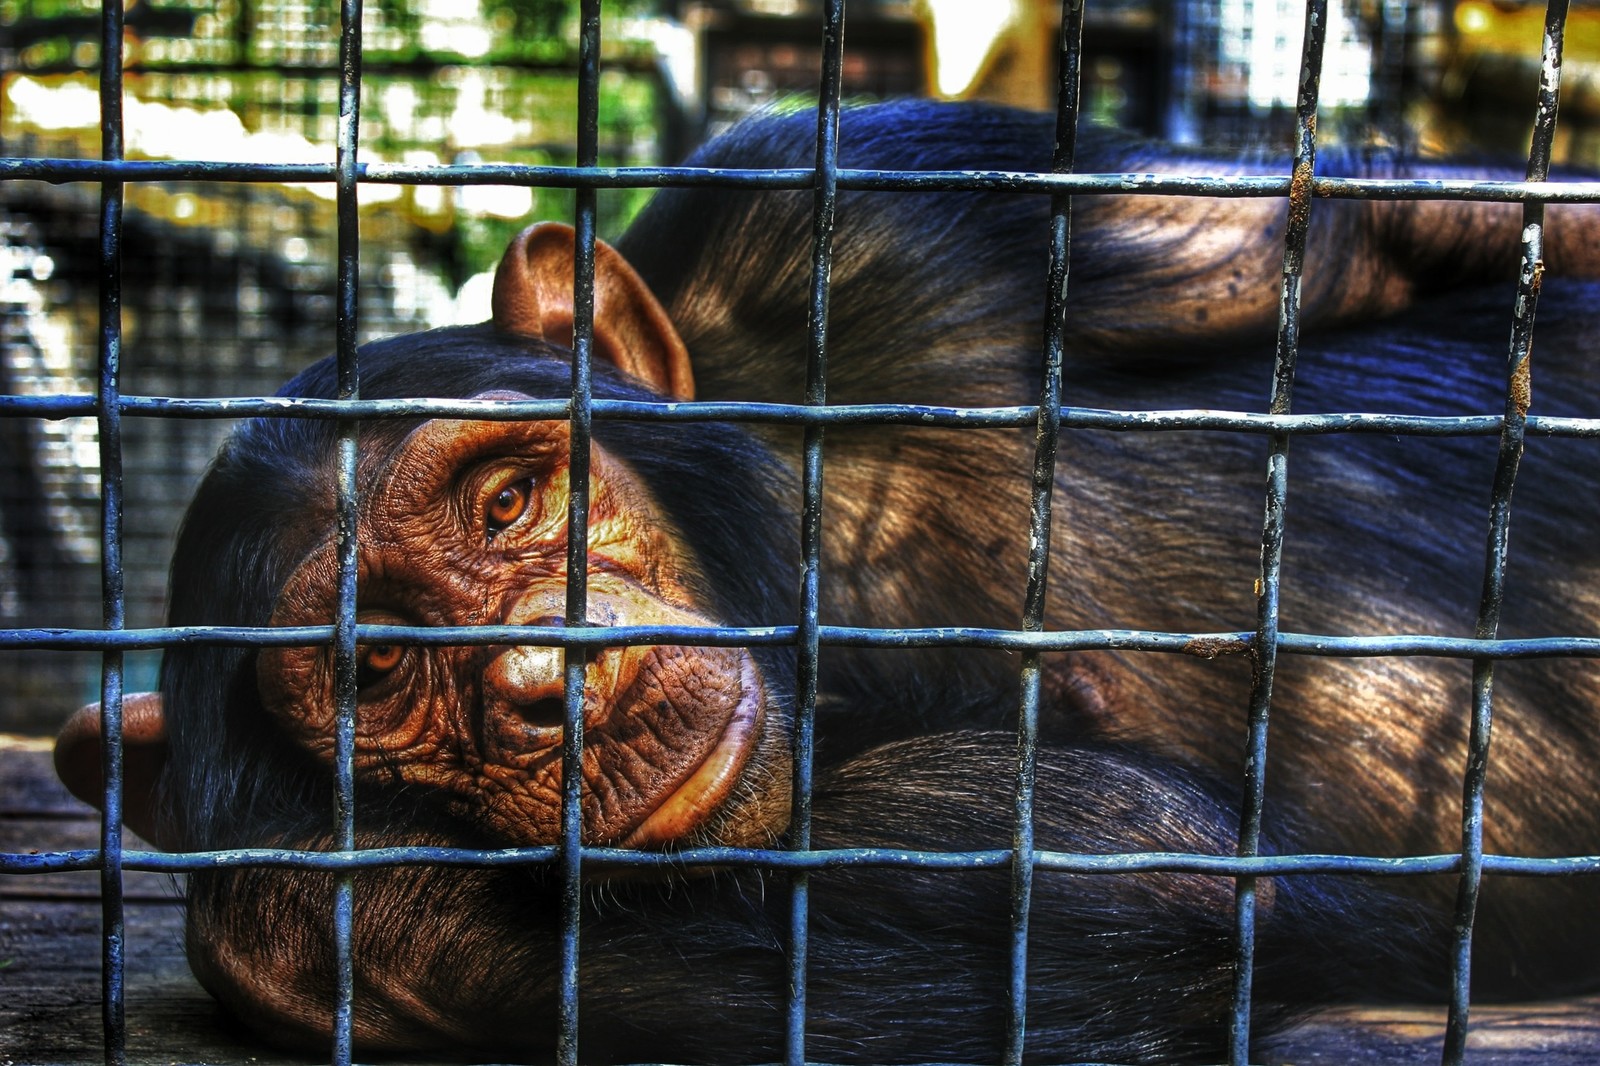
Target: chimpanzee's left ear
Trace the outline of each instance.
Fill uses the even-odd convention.
[[[123,701],[123,823],[157,847],[168,847],[157,833],[156,802],[157,783],[167,758],[167,741],[162,700],[158,692],[127,693]],[[96,808],[103,807],[102,742],[100,703],[87,705],[73,714],[58,736],[53,756],[57,774],[73,795]]]
[[[594,331],[595,353],[662,394],[686,400],[693,397],[694,386],[687,349],[665,311],[643,280],[616,250],[597,239],[595,249]],[[565,224],[545,222],[529,227],[511,243],[496,272],[492,302],[494,323],[501,329],[571,347],[573,332],[573,295],[575,232]]]

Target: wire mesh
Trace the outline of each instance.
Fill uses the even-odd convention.
[[[1547,185],[1566,4],[1550,3],[1536,138],[1523,183],[1314,178],[1318,76],[1327,17],[1326,0],[1308,2],[1293,172],[1279,179],[1072,174],[1083,17],[1082,0],[1064,2],[1058,145],[1052,173],[918,173],[842,169],[837,162],[845,3],[825,3],[816,166],[805,170],[763,171],[598,167],[599,0],[583,0],[575,167],[473,164],[423,167],[360,162],[362,3],[343,0],[338,158],[332,165],[125,161],[121,139],[123,6],[103,5],[101,69],[102,160],[0,159],[0,178],[100,183],[100,374],[96,393],[0,397],[0,418],[97,417],[103,494],[103,627],[0,630],[0,649],[100,650],[106,790],[101,844],[92,850],[0,855],[0,873],[100,870],[104,913],[104,1044],[107,1063],[126,1061],[121,878],[127,870],[174,872],[254,865],[336,871],[339,988],[332,1062],[351,1062],[353,996],[351,929],[355,871],[406,863],[459,865],[560,864],[564,896],[558,1060],[576,1064],[582,870],[591,861],[619,868],[710,865],[783,870],[793,889],[786,1061],[806,1062],[808,874],[847,864],[926,870],[1010,869],[1014,907],[1006,1062],[1022,1062],[1027,1028],[1027,944],[1032,874],[1038,869],[1101,874],[1192,871],[1234,877],[1238,886],[1232,1062],[1248,1062],[1256,878],[1289,874],[1459,875],[1458,948],[1444,1061],[1459,1062],[1465,1050],[1470,952],[1477,887],[1488,872],[1553,877],[1600,872],[1600,856],[1537,858],[1484,854],[1482,815],[1494,664],[1514,659],[1600,655],[1600,639],[1571,636],[1510,640],[1497,638],[1511,492],[1526,436],[1600,438],[1600,420],[1528,415],[1509,383],[1505,416],[1294,415],[1290,403],[1298,341],[1299,285],[1310,213],[1316,199],[1466,199],[1523,203],[1526,235],[1507,383],[1525,372],[1539,278],[1543,203],[1600,200],[1600,182]],[[1050,309],[1038,404],[1008,408],[827,404],[826,346],[833,204],[840,189],[1000,189],[1052,197]],[[126,182],[333,182],[338,193],[337,401],[247,397],[208,400],[122,394],[119,379],[122,192]],[[596,190],[700,185],[814,191],[815,221],[806,392],[795,404],[643,403],[590,396]],[[359,265],[358,189],[369,184],[468,186],[507,183],[576,190],[578,249],[572,393],[554,401],[362,400],[356,351]],[[1113,193],[1286,198],[1290,202],[1276,366],[1269,413],[1111,411],[1070,406],[1063,392],[1061,323],[1068,277],[1072,197]],[[124,418],[315,417],[339,421],[340,612],[331,626],[271,629],[124,627],[120,429]],[[359,623],[355,614],[357,441],[361,420],[394,417],[568,418],[573,431],[566,626],[419,627]],[[336,650],[339,710],[337,850],[269,849],[173,854],[121,850],[122,655],[179,643],[273,646],[332,645]],[[727,420],[804,426],[803,612],[794,625],[767,627],[592,626],[586,622],[587,453],[594,419],[672,422]],[[1174,854],[1090,855],[1039,851],[1033,842],[1031,796],[1041,654],[1075,650],[1176,651],[1200,640],[1248,652],[1254,666],[1242,830],[1237,857]],[[793,828],[786,848],[691,848],[664,855],[581,844],[579,794],[585,660],[600,648],[665,642],[719,646],[798,646]],[[1257,628],[1247,632],[1045,631],[1043,614],[1056,443],[1064,432],[1087,428],[1147,432],[1221,430],[1265,436],[1269,459]],[[356,848],[354,813],[355,646],[366,642],[441,645],[530,643],[566,651],[563,817],[559,844],[494,851],[416,847]],[[970,428],[1033,427],[1037,439],[1031,563],[1020,628],[867,629],[819,624],[823,457],[828,426],[907,424]],[[1479,623],[1473,638],[1336,636],[1280,632],[1277,613],[1291,440],[1332,433],[1499,436],[1501,445]],[[810,849],[811,733],[822,648],[1005,648],[1023,653],[1013,847],[971,852],[911,852],[866,848]],[[1344,657],[1422,655],[1470,660],[1474,667],[1473,741],[1464,786],[1461,853],[1378,859],[1351,855],[1261,855],[1259,837],[1274,666],[1279,653]]]

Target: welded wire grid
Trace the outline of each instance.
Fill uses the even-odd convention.
[[[798,647],[793,826],[788,849],[701,848],[676,853],[673,865],[757,866],[788,874],[794,895],[786,1062],[805,1062],[809,873],[847,863],[939,870],[1009,867],[1013,880],[1012,975],[1004,1061],[1021,1062],[1026,1031],[1028,913],[1033,872],[1039,869],[1112,875],[1138,871],[1198,872],[1236,879],[1236,982],[1230,1061],[1247,1062],[1257,877],[1318,872],[1378,875],[1455,873],[1460,880],[1453,992],[1443,1059],[1459,1063],[1465,1049],[1471,936],[1478,886],[1485,872],[1562,875],[1600,871],[1600,857],[1527,858],[1484,854],[1481,815],[1496,660],[1600,654],[1600,638],[1496,639],[1512,488],[1526,434],[1600,437],[1596,419],[1528,416],[1510,383],[1526,371],[1541,267],[1543,203],[1597,199],[1592,183],[1546,186],[1557,107],[1565,1],[1549,3],[1535,135],[1524,182],[1402,181],[1314,178],[1315,115],[1328,0],[1308,0],[1292,174],[1282,177],[1223,178],[1072,174],[1084,2],[1063,0],[1057,151],[1049,174],[915,173],[840,169],[837,160],[845,0],[825,2],[816,164],[810,169],[759,171],[597,167],[600,0],[581,4],[577,166],[456,165],[428,167],[360,163],[361,1],[342,0],[338,152],[332,166],[124,161],[122,136],[121,4],[103,5],[101,45],[102,160],[0,159],[0,177],[100,183],[100,387],[95,395],[0,396],[0,417],[98,417],[103,494],[104,624],[100,630],[19,629],[0,632],[0,648],[96,649],[103,653],[104,819],[99,849],[0,856],[0,873],[99,869],[104,913],[104,1048],[107,1063],[125,1062],[121,873],[267,864],[337,872],[335,922],[339,980],[332,1062],[351,1061],[353,873],[394,864],[557,864],[564,878],[558,1061],[576,1064],[581,871],[586,859],[629,868],[658,866],[660,854],[581,846],[578,796],[585,654],[628,643]],[[1011,408],[946,408],[887,404],[826,407],[827,320],[834,203],[839,189],[1006,189],[1051,196],[1049,300],[1038,404]],[[361,400],[356,345],[357,187],[361,184],[522,184],[576,189],[577,256],[574,383],[568,399],[535,401]],[[337,400],[239,397],[209,400],[123,395],[119,392],[121,244],[124,182],[177,180],[333,182],[338,202]],[[699,184],[813,190],[815,206],[806,390],[795,404],[656,403],[595,399],[590,395],[596,190]],[[1312,202],[1327,197],[1523,202],[1525,225],[1503,416],[1293,415],[1290,405],[1298,340],[1300,275]],[[1070,197],[1110,193],[1289,198],[1278,339],[1269,413],[1104,411],[1063,405],[1063,329],[1070,254]],[[125,629],[120,557],[122,500],[120,422],[124,415],[173,418],[312,417],[339,421],[339,609],[334,625],[266,630],[214,627]],[[573,469],[565,627],[414,627],[357,625],[355,614],[355,433],[361,419],[417,416],[571,420]],[[120,843],[122,655],[180,641],[262,646],[333,645],[336,667],[337,851],[245,849],[203,854],[123,853]],[[587,465],[594,418],[654,421],[736,420],[803,425],[802,612],[795,625],[767,628],[593,627],[586,622]],[[1040,852],[1033,845],[1032,798],[1042,653],[1097,649],[1178,652],[1200,636],[1249,650],[1254,665],[1241,830],[1237,857],[1153,853],[1104,855]],[[1079,428],[1224,430],[1265,435],[1269,454],[1257,628],[1249,633],[1195,634],[1128,631],[1043,631],[1055,450],[1061,432]],[[492,852],[414,847],[353,850],[355,648],[357,643],[538,644],[565,648],[566,739],[561,840],[551,846]],[[1031,556],[1020,629],[862,629],[818,624],[825,428],[847,423],[1036,428]],[[1005,648],[1023,656],[1013,848],[970,852],[908,853],[855,848],[810,851],[811,756],[819,655],[822,646]],[[1278,604],[1290,443],[1297,435],[1355,432],[1501,436],[1482,600],[1475,637],[1337,637],[1279,632]],[[1421,655],[1470,659],[1474,665],[1474,701],[1460,853],[1399,858],[1257,854],[1273,671],[1277,653],[1344,656]]]

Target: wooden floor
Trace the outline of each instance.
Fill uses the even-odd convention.
[[[32,875],[0,875],[0,1065],[104,1062],[100,964],[101,924],[97,872]],[[177,887],[167,875],[131,873],[125,878],[125,1007],[129,1063],[272,1063],[294,1061],[264,1053],[231,1031],[223,1014],[189,974],[182,947],[182,913]],[[0,852],[25,852],[98,847],[99,816],[64,792],[51,770],[48,742],[0,735]],[[125,846],[145,847],[129,833]]]
[[[0,1065],[103,1063],[100,996],[100,909],[96,873],[0,876]],[[189,974],[182,952],[182,918],[176,886],[164,876],[132,873],[126,878],[126,1014],[129,1063],[301,1063],[253,1044],[236,1031]],[[1263,1056],[1269,1062],[1288,1064],[1420,1064],[1437,1062],[1444,1017],[1441,1009],[1351,1008],[1323,1013],[1277,1041]],[[50,770],[48,741],[0,734],[0,853],[96,847],[98,816],[65,793]],[[1589,1066],[1600,1062],[1600,996],[1565,1002],[1513,1007],[1475,1007],[1468,1059],[1475,1066]]]

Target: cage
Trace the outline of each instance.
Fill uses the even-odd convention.
[[[716,181],[813,189],[819,217],[829,220],[840,185],[869,180],[901,191],[931,180],[912,171],[863,177],[839,170],[836,121],[846,92],[925,92],[924,26],[889,5],[863,5],[876,27],[853,69],[841,32],[846,4],[738,5],[706,24],[705,113],[686,116],[656,58],[638,5],[585,2],[576,12],[564,4],[482,4],[475,20],[425,4],[270,4],[20,5],[8,11],[4,179],[6,290],[0,413],[8,488],[0,500],[0,674],[11,697],[5,728],[23,734],[55,726],[66,706],[106,698],[111,738],[126,694],[154,687],[161,648],[213,636],[164,626],[165,566],[177,514],[234,416],[279,414],[265,397],[290,373],[335,347],[347,364],[360,340],[484,315],[484,268],[528,217],[573,217],[581,234],[615,234],[656,186],[703,179],[663,167],[694,133],[768,92],[817,85],[818,162],[808,175],[723,174]],[[157,875],[262,862],[260,853],[162,854],[122,839],[115,774],[104,801],[113,819],[96,840],[47,828],[69,817],[66,799],[40,806],[37,758],[6,777],[3,809],[26,813],[8,828],[0,868],[8,905],[4,982],[13,990],[33,983],[64,934],[60,898],[77,899],[71,943],[85,941],[83,898],[103,901],[101,1027],[90,1048],[61,1022],[83,1014],[33,1000],[6,1021],[5,1057],[74,1062],[97,1050],[108,1062],[175,1053],[222,1061],[247,1054],[179,974],[181,917]],[[1366,80],[1336,98],[1367,127],[1395,127],[1393,108],[1444,64],[1426,62],[1445,30],[1434,6],[1333,9],[1343,18],[1318,21],[1290,73],[1247,60],[1260,25],[1250,4],[1170,4],[1153,21],[1091,3],[1059,13],[1061,130],[1074,128],[1080,81],[1102,102],[1097,113],[1186,139],[1237,139],[1240,128],[1284,122],[1302,163],[1314,155],[1319,83],[1301,72],[1330,55]],[[1452,872],[1464,888],[1457,974],[1466,974],[1473,894],[1485,873],[1580,877],[1600,870],[1595,856],[1496,857],[1468,830],[1458,855],[1391,857],[1278,855],[1108,857],[1037,850],[1032,837],[1031,787],[1044,655],[1105,640],[1157,651],[1195,634],[1050,632],[1042,615],[1049,553],[1039,554],[1017,595],[1018,623],[1003,631],[882,630],[865,636],[819,620],[816,582],[806,584],[799,618],[771,633],[733,629],[719,640],[783,640],[798,649],[798,792],[804,796],[819,658],[855,640],[1004,648],[1019,657],[1015,834],[1002,854],[884,856],[809,850],[803,813],[790,851],[675,855],[670,862],[772,862],[796,882],[839,862],[997,864],[1011,873],[1011,997],[995,1038],[1007,1061],[1021,1061],[1027,1029],[1028,900],[1037,871],[1198,870],[1237,880],[1238,972],[1249,975],[1258,879],[1328,869],[1359,875]],[[1041,358],[1039,399],[1019,413],[896,405],[894,410],[827,410],[826,314],[831,253],[826,222],[818,226],[808,389],[792,398],[809,468],[825,470],[824,427],[939,418],[1035,429],[1040,443],[1031,530],[1049,528],[1056,442],[1079,427],[1150,430],[1151,413],[1077,410],[1062,390],[1060,310]],[[1275,655],[1327,650],[1348,656],[1441,654],[1474,662],[1600,653],[1592,633],[1498,642],[1492,628],[1456,642],[1285,634],[1270,608],[1241,640],[1259,649],[1247,762],[1262,764]],[[1285,298],[1276,390],[1262,412],[1224,427],[1265,437],[1263,603],[1280,584],[1290,441],[1351,426],[1352,414],[1291,415],[1287,399],[1299,326],[1294,295]],[[1142,188],[1125,175],[1076,175],[1068,153],[1054,171],[1015,180],[1034,196],[1057,196],[1054,289],[1068,288],[1067,199]],[[1553,99],[1537,115],[1529,182],[1503,182],[1490,193],[1444,182],[1427,195],[1492,195],[1527,204],[1600,199],[1591,183],[1556,192],[1541,180],[1555,151]],[[797,890],[784,1050],[790,1062],[807,1058],[805,888]],[[565,914],[557,1058],[575,1063],[580,911]],[[589,861],[572,790],[557,844],[526,849],[514,862],[557,864],[573,887]],[[1231,184],[1307,207],[1317,197],[1384,196],[1383,182],[1294,184],[1285,176]],[[341,953],[350,953],[351,861],[337,852],[272,858],[340,873]],[[372,641],[349,597],[320,639],[353,664],[357,641]],[[1447,1062],[1464,1055],[1470,990],[1458,979],[1441,1037]],[[808,480],[801,570],[814,574],[821,554],[821,488]],[[1592,1001],[1555,1006],[1579,1057],[1596,1042]],[[588,417],[627,417],[590,397],[581,379],[572,398],[574,450],[587,449]],[[1531,423],[1537,433],[1586,439],[1600,435],[1596,415]],[[1249,1056],[1250,981],[1233,1001],[1233,1056]],[[1536,276],[1529,273],[1513,338],[1512,364],[1526,358]],[[1489,416],[1453,428],[1481,436],[1489,425],[1517,448],[1531,422]],[[1216,196],[1230,178],[1144,184],[1176,195]],[[483,853],[422,851],[364,861],[489,862]],[[347,983],[330,1057],[344,1063],[353,1056]],[[394,410],[352,394],[339,402],[352,418],[393,417]],[[1259,778],[1244,779],[1245,837],[1266,798]],[[1290,225],[1285,236],[1291,293],[1306,229]],[[1463,777],[1468,811],[1484,801],[1482,759]],[[931,178],[953,189],[980,188],[993,179],[977,172]],[[1451,431],[1397,415],[1387,433]],[[1528,1014],[1476,1013],[1514,1034]],[[582,647],[581,608],[555,646]],[[718,417],[772,418],[768,408],[733,406]],[[813,19],[809,44],[797,48],[794,18]],[[1495,587],[1505,564],[1497,546],[1485,581]],[[1215,429],[1213,412],[1171,417]],[[221,639],[246,645],[273,637],[230,632]],[[355,789],[347,754],[336,788]],[[1509,508],[1504,477],[1492,508]],[[1273,62],[1292,42],[1272,36]],[[215,122],[217,100],[238,122]],[[1545,69],[1561,63],[1558,33]],[[347,527],[358,497],[342,497]],[[1468,711],[1485,720],[1487,693]],[[730,31],[756,26],[755,44]],[[1581,159],[1582,138],[1561,144]]]

